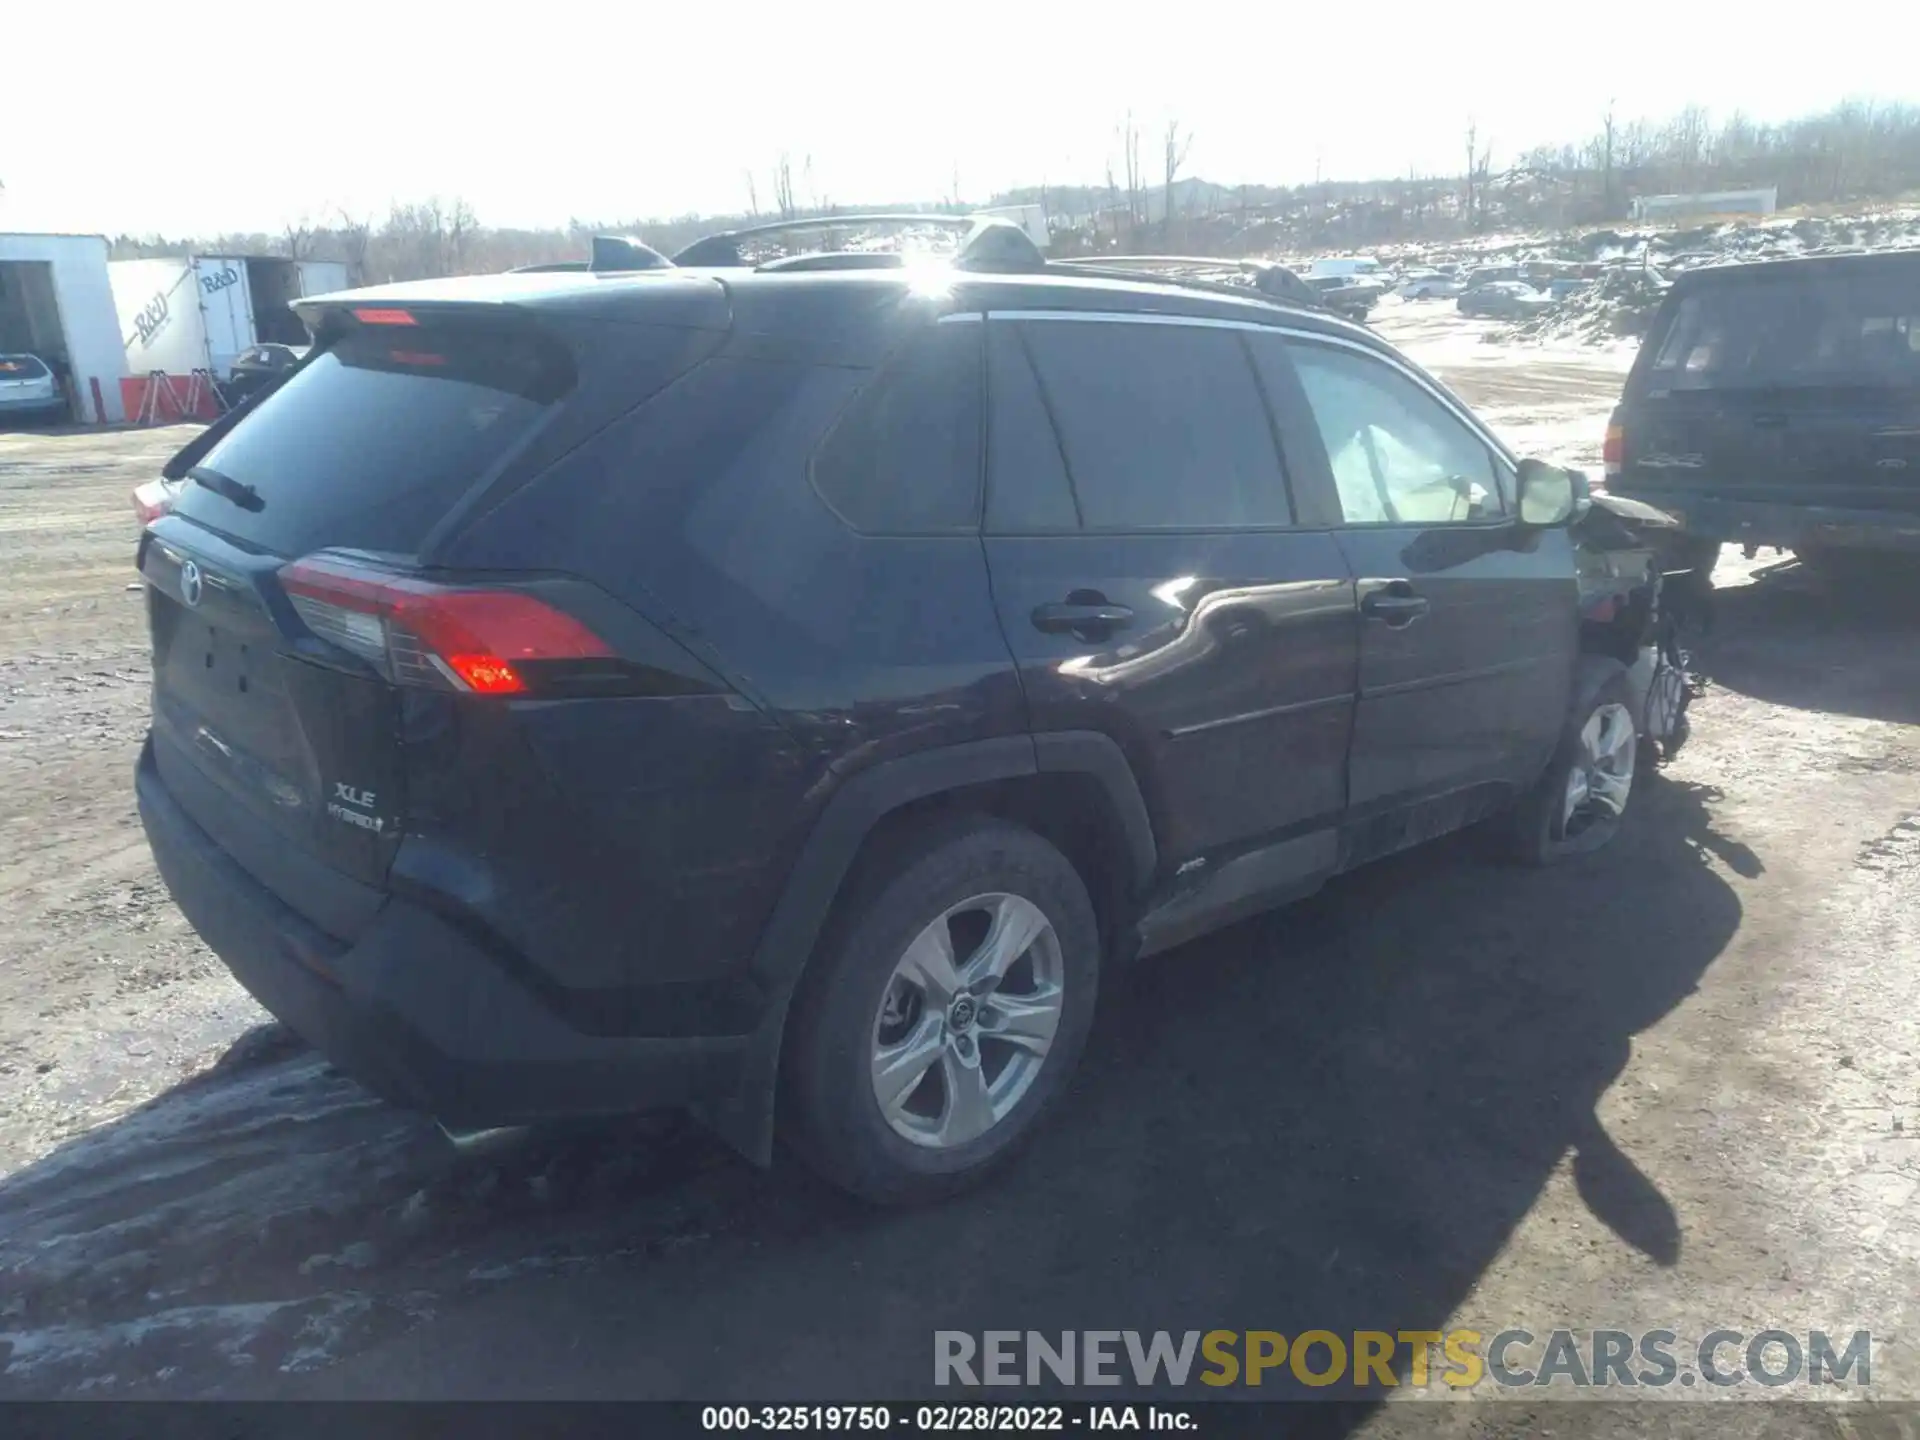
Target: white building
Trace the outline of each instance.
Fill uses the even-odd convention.
[[[124,419],[121,380],[128,371],[109,275],[107,241],[101,236],[46,234],[0,234],[0,352],[34,353],[56,371],[67,389],[76,422],[118,422]]]
[[[1752,190],[1661,195],[1637,197],[1632,200],[1632,218],[1637,221],[1653,221],[1724,215],[1773,215],[1777,208],[1777,187]]]

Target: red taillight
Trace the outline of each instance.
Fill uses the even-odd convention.
[[[1617,414],[1609,422],[1603,445],[1603,459],[1604,473],[1609,479],[1619,477],[1624,459],[1624,428]]]
[[[581,622],[532,596],[514,591],[452,587],[383,571],[324,554],[295,562],[281,569],[280,580],[300,617],[316,635],[366,659],[396,683],[497,695],[527,693],[526,662],[610,658],[614,652]]]
[[[175,487],[168,481],[161,479],[146,482],[135,488],[131,498],[138,520],[143,527],[153,522],[169,511],[174,501]]]
[[[352,311],[354,318],[363,324],[372,325],[401,326],[415,326],[418,322],[410,311],[397,308],[357,308]]]

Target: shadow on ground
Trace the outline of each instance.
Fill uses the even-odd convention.
[[[980,1193],[918,1213],[874,1213],[842,1199],[784,1160],[770,1175],[750,1170],[686,1125],[655,1121],[550,1134],[489,1162],[455,1162],[424,1122],[381,1105],[269,1030],[226,1065],[0,1183],[0,1388],[12,1393],[779,1398],[905,1397],[931,1391],[935,1330],[1437,1329],[1455,1309],[1569,1152],[1579,1190],[1597,1219],[1658,1264],[1671,1265],[1689,1244],[1689,1223],[1599,1126],[1594,1104],[1626,1063],[1633,1037],[1686,998],[1740,924],[1740,903],[1705,858],[1743,853],[1714,832],[1704,791],[1651,779],[1619,844],[1591,860],[1541,873],[1492,865],[1474,836],[1457,837],[1346,878],[1315,899],[1154,961],[1110,984],[1087,1062],[1060,1115],[1016,1166]]]
[[[1908,724],[1920,723],[1920,606],[1920,561],[1913,564],[1911,577],[1895,572],[1842,584],[1825,580],[1790,558],[1756,568],[1751,584],[1717,589],[1713,630],[1694,642],[1697,666],[1710,682],[1741,694],[1780,705]]]

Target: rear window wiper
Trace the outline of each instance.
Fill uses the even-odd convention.
[[[239,481],[221,472],[205,466],[195,466],[187,471],[187,479],[220,495],[243,509],[254,513],[264,509],[265,503],[254,486]]]

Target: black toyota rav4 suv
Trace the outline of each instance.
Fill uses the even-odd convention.
[[[1458,400],[1373,335],[1312,308],[964,251],[950,268],[876,270],[871,256],[496,276],[384,287],[300,302],[316,344],[291,376],[197,439],[168,469],[191,482],[140,542],[154,654],[153,726],[136,772],[140,811],[163,877],[193,925],[265,1007],[374,1090],[464,1130],[661,1106],[690,1107],[744,1153],[765,1162],[777,1130],[826,1175],[866,1197],[906,1200],[951,1188],[1003,1156],[1057,1099],[1083,1048],[1103,973],[1314,888],[1344,869],[1488,816],[1534,862],[1604,843],[1632,793],[1636,730],[1621,664],[1581,650],[1570,520],[1577,478],[1510,455]]]

